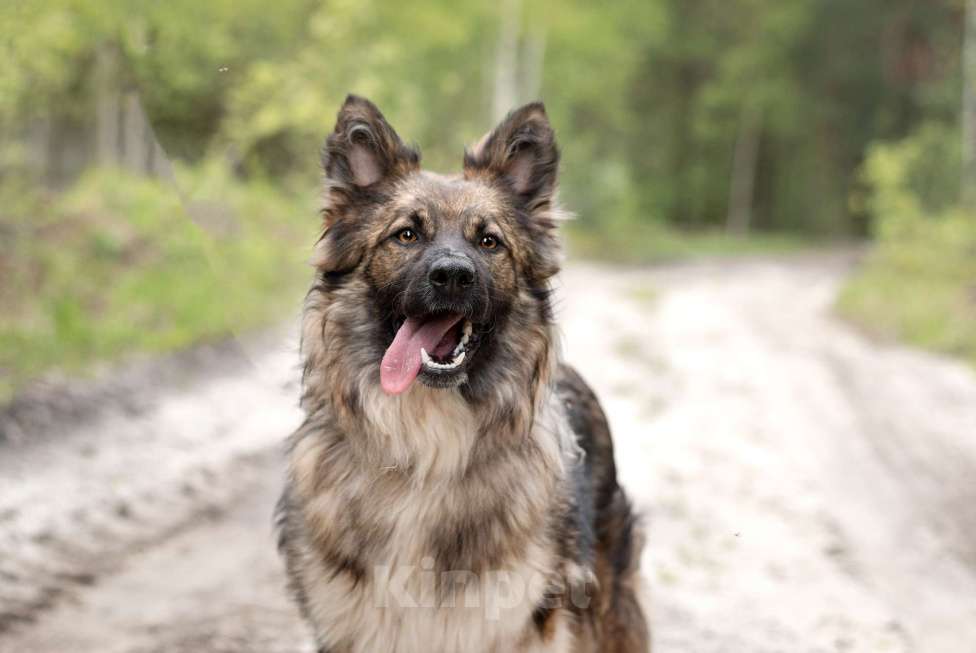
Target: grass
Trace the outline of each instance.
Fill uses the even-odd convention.
[[[810,241],[796,236],[769,234],[753,234],[745,237],[735,236],[719,231],[684,233],[651,223],[602,228],[598,231],[570,223],[566,231],[568,248],[572,256],[616,263],[634,264],[667,262],[691,258],[751,256],[781,254],[805,250],[811,247]]]
[[[976,212],[959,205],[955,182],[961,175],[956,128],[932,124],[901,141],[872,146],[861,173],[868,192],[866,205],[875,217],[876,245],[868,260],[842,291],[838,301],[838,311],[871,333],[963,358],[976,366]]]
[[[175,184],[135,177],[116,170],[93,171],[59,196],[42,193],[29,183],[7,177],[0,186],[0,404],[33,378],[55,370],[76,375],[96,361],[115,359],[131,352],[168,352],[202,341],[224,338],[296,314],[311,271],[306,264],[317,229],[313,192],[289,192],[259,182],[239,183],[215,164],[193,168],[177,168]],[[976,221],[966,215],[905,225],[880,235],[880,244],[840,296],[839,309],[847,317],[875,333],[966,358],[976,364]],[[621,263],[662,262],[692,257],[779,254],[809,248],[808,242],[780,235],[736,238],[720,233],[684,235],[653,225],[591,231],[570,223],[566,236],[573,255]],[[635,298],[649,303],[655,298],[651,291]]]
[[[884,338],[897,339],[917,346],[960,357],[976,366],[976,217],[960,212],[951,212],[938,218],[908,221],[894,226],[880,236],[878,244],[862,268],[843,289],[838,301],[838,309],[845,316],[868,331]]]
[[[31,379],[53,370],[76,374],[97,360],[110,360],[132,351],[165,352],[210,339],[218,339],[297,313],[310,272],[305,263],[318,226],[313,206],[263,184],[240,185],[215,166],[178,170],[175,184],[129,176],[119,170],[95,170],[59,196],[46,196],[22,181],[0,187],[0,352],[0,403]]]

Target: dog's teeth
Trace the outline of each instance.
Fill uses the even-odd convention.
[[[472,330],[472,325],[470,321],[466,320],[462,330],[462,337],[456,347],[452,352],[452,356],[458,356],[464,349],[469,340]]]
[[[422,364],[426,367],[433,369],[446,370],[453,369],[459,366],[465,359],[465,352],[463,352],[450,362],[448,363],[440,363],[433,361],[423,348],[421,348],[421,354]]]

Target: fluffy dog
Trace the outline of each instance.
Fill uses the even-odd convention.
[[[279,538],[293,594],[312,627],[320,653],[561,652],[643,653],[648,650],[648,629],[637,598],[640,540],[627,498],[617,483],[609,427],[596,398],[578,374],[558,361],[549,283],[559,269],[558,208],[555,196],[559,152],[543,104],[534,102],[514,111],[464,155],[463,173],[448,177],[421,170],[419,152],[403,143],[372,102],[350,95],[321,155],[325,174],[324,229],[316,247],[314,283],[306,298],[302,334],[304,424],[290,437],[288,480],[277,511]]]

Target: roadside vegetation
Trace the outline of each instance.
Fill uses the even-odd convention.
[[[873,333],[964,358],[976,365],[976,213],[963,208],[958,199],[959,161],[958,132],[951,128],[929,125],[910,138],[898,143],[873,147],[864,168],[864,179],[871,211],[875,216],[875,244],[868,258],[843,291],[838,301],[841,313]]]
[[[0,401],[17,387],[51,368],[75,374],[95,360],[109,360],[130,351],[159,352],[178,349],[203,340],[221,338],[297,314],[310,271],[305,263],[318,226],[313,204],[262,184],[241,184],[212,167],[179,170],[171,183],[137,176],[115,169],[91,169],[65,192],[54,195],[41,193],[25,194],[22,186],[3,188],[0,197],[3,233],[0,249],[0,371]]]
[[[842,312],[869,328],[947,351],[970,351],[967,248],[973,231],[957,208],[959,168],[938,178],[946,205],[902,206],[916,188],[887,169],[932,126],[960,123],[966,4],[957,0],[823,0],[657,0],[603,4],[575,0],[411,3],[280,0],[271,12],[262,0],[219,0],[132,4],[121,0],[42,0],[0,4],[0,218],[0,397],[47,370],[78,371],[91,362],[133,351],[165,351],[262,324],[296,308],[308,271],[303,264],[317,230],[318,152],[339,105],[349,91],[373,98],[404,138],[421,144],[426,167],[457,171],[464,149],[516,104],[543,97],[562,146],[561,197],[577,217],[565,228],[572,255],[616,262],[643,263],[701,256],[781,253],[840,240],[878,238],[877,251],[842,299]],[[910,286],[918,297],[909,307],[896,299]]]

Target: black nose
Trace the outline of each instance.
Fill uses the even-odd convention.
[[[476,272],[473,263],[465,257],[451,256],[438,259],[432,264],[428,273],[428,279],[431,285],[437,290],[454,294],[463,292],[474,284]]]

